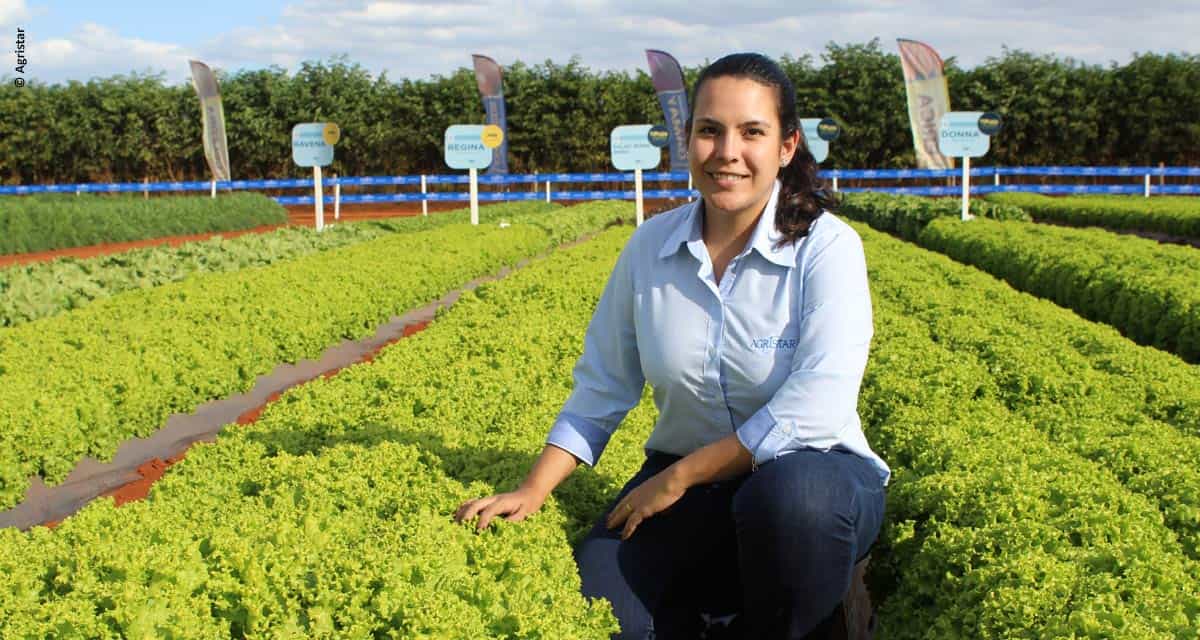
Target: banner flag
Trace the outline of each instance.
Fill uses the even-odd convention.
[[[231,177],[223,109],[215,77],[210,68],[203,63],[195,60],[189,60],[193,84],[200,101],[203,127],[203,144],[206,158],[215,181],[230,181]]]
[[[681,67],[675,58],[664,51],[647,49],[646,54],[651,73],[651,79],[663,110],[669,134],[670,171],[675,172],[688,172],[688,165],[685,127],[689,112],[687,92]]]
[[[494,149],[492,161],[486,173],[491,175],[508,173],[508,134],[506,120],[506,112],[502,88],[502,69],[492,58],[482,55],[472,54],[474,71],[486,114],[486,123],[499,126],[503,133],[502,143]]]
[[[938,131],[942,116],[950,110],[948,90],[942,60],[935,50],[923,43],[899,38],[898,43],[906,87],[908,108],[918,167],[925,169],[948,169],[954,167],[954,160],[941,154],[938,145]]]

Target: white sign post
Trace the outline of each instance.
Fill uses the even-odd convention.
[[[298,166],[305,167],[311,166],[313,170],[315,226],[318,233],[324,229],[323,209],[322,167],[331,164],[333,157],[333,146],[340,140],[340,130],[335,123],[302,123],[294,126],[292,132],[292,144],[293,160]]]
[[[994,114],[981,112],[947,112],[942,116],[938,136],[939,151],[944,155],[962,158],[962,206],[961,219],[965,221],[974,218],[969,212],[970,184],[970,158],[984,156],[989,149],[990,135],[1000,131],[1000,118]]]
[[[636,221],[639,226],[644,220],[643,186],[642,175],[643,169],[656,169],[661,161],[662,149],[655,144],[657,137],[652,142],[651,133],[653,125],[623,125],[614,128],[610,135],[610,150],[612,163],[619,171],[634,171],[635,185]]]
[[[478,225],[478,169],[487,168],[491,163],[493,155],[492,149],[497,147],[503,142],[503,131],[497,125],[452,125],[445,130],[444,139],[444,158],[448,166],[455,169],[469,169],[469,188],[471,224]]]

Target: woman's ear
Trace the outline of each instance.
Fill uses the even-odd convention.
[[[801,143],[802,135],[800,128],[796,128],[790,135],[785,136],[782,142],[780,162],[781,166],[785,166],[790,163]]]

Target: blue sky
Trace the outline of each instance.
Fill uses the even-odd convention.
[[[107,24],[126,37],[184,43],[196,43],[233,25],[265,26],[277,20],[286,4],[282,1],[209,0],[189,6],[203,6],[203,11],[188,10],[189,4],[166,2],[141,2],[60,0],[53,2],[25,2],[33,16],[28,22],[37,32],[40,38],[69,38],[89,22]]]
[[[1200,1],[1101,2],[1063,1],[1050,5],[1028,1],[923,0],[810,3],[787,0],[666,0],[658,3],[641,0],[535,0],[513,3],[484,0],[441,2],[397,0],[322,2],[303,0],[164,2],[0,0],[0,33],[26,30],[27,80],[54,83],[137,72],[162,72],[170,84],[188,80],[187,59],[197,58],[226,71],[277,65],[294,71],[303,60],[326,60],[341,53],[375,73],[386,70],[391,78],[422,78],[468,66],[472,52],[489,54],[503,65],[518,60],[534,63],[549,59],[562,63],[575,56],[590,68],[633,71],[645,67],[644,48],[660,48],[673,53],[684,65],[695,65],[732,51],[755,50],[771,55],[820,54],[827,42],[861,43],[878,36],[886,50],[894,51],[897,36],[922,40],[968,67],[1002,53],[1002,47],[1067,56],[1090,63],[1124,63],[1137,51],[1200,53]]]

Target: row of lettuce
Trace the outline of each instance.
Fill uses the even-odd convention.
[[[272,635],[287,637],[605,638],[616,628],[606,603],[580,598],[571,548],[637,467],[654,415],[648,392],[617,433],[598,467],[579,469],[535,517],[516,525],[500,521],[484,536],[451,521],[462,499],[514,487],[535,459],[549,425],[567,394],[591,310],[629,231],[614,229],[465,295],[424,332],[388,348],[373,361],[290,390],[252,425],[226,431],[215,444],[198,446],[158,484],[149,500],[114,509],[109,501],[95,502],[54,530],[0,531],[0,636],[234,637]],[[881,607],[880,633],[890,638],[1015,637],[1194,638],[1200,630],[1199,480],[1192,464],[1200,450],[1200,382],[1189,365],[1163,352],[1134,345],[1111,329],[1019,292],[973,269],[862,227],[876,309],[876,336],[860,405],[870,441],[893,467],[887,521],[873,555],[870,580]]]
[[[241,235],[233,238],[216,237],[175,246],[155,246],[90,258],[66,257],[0,269],[0,327],[13,326],[85,306],[94,300],[137,289],[154,287],[202,274],[228,272],[251,267],[260,267],[400,232],[413,232],[469,222],[469,210],[460,209],[431,216],[394,217],[327,226],[320,234],[312,227],[290,226],[263,233]],[[558,205],[536,202],[490,204],[480,208],[480,223],[485,225],[503,222],[538,224],[542,213],[554,210]],[[568,235],[578,230],[563,226],[563,220],[554,228],[556,233]]]
[[[285,224],[288,220],[286,211],[271,199],[259,193],[223,193],[216,199],[205,196],[170,196],[145,199],[137,195],[41,195],[17,197],[0,197],[0,255],[13,254],[178,235],[241,230],[266,225]],[[990,194],[987,199],[1003,209],[1020,209],[1037,220],[1076,226],[1096,226],[1114,230],[1152,232],[1200,242],[1200,200],[1187,197],[1078,196],[1053,198],[1035,193]]]
[[[1200,362],[1200,251],[1188,246],[1165,244],[1093,228],[1081,229],[1027,223],[1022,210],[1009,204],[972,201],[972,211],[981,218],[962,225],[956,218],[960,214],[958,201],[867,193],[846,195],[843,200],[841,213],[991,273],[1019,289],[1055,301],[1087,318],[1109,324],[1139,343],[1170,351],[1191,362]]]
[[[1026,193],[1000,193],[987,195],[987,200],[1021,208],[1037,220],[1081,227],[1092,226],[1118,231],[1152,232],[1200,242],[1200,198],[1184,196],[1169,196],[1148,198],[1112,195],[1087,195],[1058,198]]]
[[[242,230],[261,226],[286,224],[289,220],[285,209],[273,200],[260,193],[222,193],[217,199],[205,196],[180,196],[145,198],[139,195],[73,195],[50,194],[16,197],[0,196],[0,255],[16,254],[171,236]]]
[[[390,234],[324,251],[313,251],[271,265],[203,275],[156,287],[139,289],[95,301],[79,309],[0,331],[0,509],[18,504],[35,474],[51,484],[60,482],[85,455],[108,461],[122,442],[154,432],[174,413],[189,413],[205,402],[245,392],[278,364],[313,358],[341,340],[367,337],[392,317],[433,301],[466,282],[545,251],[564,241],[630,216],[629,204],[604,202],[549,210],[541,203],[509,208],[513,221],[507,225],[448,224],[422,231]]]

